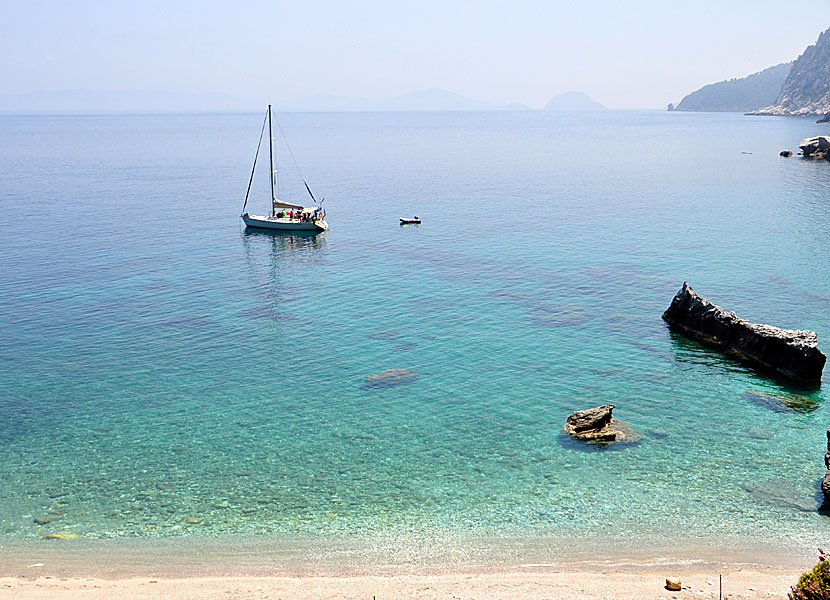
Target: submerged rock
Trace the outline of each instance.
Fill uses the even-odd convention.
[[[816,512],[817,504],[804,499],[802,490],[796,488],[789,481],[778,478],[774,478],[763,481],[754,481],[741,485],[743,490],[756,499],[774,505],[795,509],[802,512]]]
[[[391,341],[398,340],[404,337],[403,333],[396,329],[384,329],[382,330],[377,330],[367,335],[368,338],[374,340],[387,341]]]
[[[674,297],[670,306],[661,316],[671,326],[736,354],[741,358],[771,369],[796,381],[819,384],[826,357],[817,347],[817,333],[806,330],[789,330],[762,324],[754,324],[740,318],[733,312],[728,312],[697,295],[685,281],[683,286]]]
[[[43,525],[57,521],[61,519],[63,515],[50,513],[50,514],[45,515],[33,518],[34,522],[39,525]]]
[[[79,534],[74,532],[54,532],[42,536],[43,539],[70,540],[79,539],[77,538],[83,537]]]
[[[404,369],[399,368],[395,369],[388,369],[366,376],[363,388],[381,388],[397,386],[412,383],[417,380],[419,376],[418,372],[410,369]]]
[[[806,396],[790,393],[773,393],[750,389],[745,394],[745,398],[757,405],[767,408],[776,412],[785,412],[789,411],[802,412],[811,412],[815,410],[819,407],[819,403],[815,400]]]
[[[615,405],[604,405],[599,407],[574,412],[569,417],[563,429],[565,433],[584,441],[604,443],[617,442],[635,442],[641,439],[642,435],[629,425],[611,416]]]

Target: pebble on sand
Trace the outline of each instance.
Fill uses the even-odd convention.
[[[666,579],[666,584],[665,586],[667,590],[674,591],[680,591],[682,586],[681,587],[681,582],[680,578],[676,577],[670,577]]]

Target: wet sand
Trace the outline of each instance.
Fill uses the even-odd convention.
[[[723,576],[724,598],[783,598],[801,573],[815,564],[816,558],[809,549],[784,548],[781,544],[746,540],[648,541],[533,539],[484,539],[413,543],[414,539],[374,541],[273,540],[266,538],[182,538],[178,539],[62,540],[37,540],[0,544],[0,598],[25,599],[143,599],[314,598],[379,599],[383,598],[512,599],[576,599],[718,598],[719,575]],[[665,577],[680,576],[684,587],[679,593],[665,590]]]

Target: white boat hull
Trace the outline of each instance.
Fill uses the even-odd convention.
[[[320,232],[324,231],[328,229],[328,225],[325,220],[319,220],[315,222],[307,221],[302,221],[285,217],[276,217],[252,215],[246,213],[240,216],[248,227],[286,231],[297,231]]]

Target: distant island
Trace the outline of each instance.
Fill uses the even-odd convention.
[[[675,106],[669,110],[682,111],[725,112],[748,112],[766,107],[773,103],[778,96],[793,63],[783,63],[745,77],[732,79],[707,85],[687,95]]]
[[[283,111],[335,112],[352,111],[358,112],[383,111],[453,111],[519,109],[530,107],[516,103],[505,105],[474,99],[446,90],[435,88],[429,88],[397,96],[381,99],[324,95],[304,97],[300,99],[274,102],[275,109]]]
[[[165,91],[129,90],[58,90],[34,92],[23,94],[0,94],[0,112],[19,113],[162,112],[247,112],[261,110],[261,101],[218,94],[184,93]],[[276,100],[272,102],[276,111],[285,112],[358,112],[395,111],[470,111],[493,110],[533,110],[530,106],[520,103],[499,104],[475,99],[442,89],[430,88],[392,97],[379,99],[328,95],[319,95],[290,100]],[[544,109],[577,110],[606,108],[581,92],[569,92],[553,97]]]
[[[677,111],[742,112],[755,115],[815,116],[830,113],[830,28],[820,34],[816,44],[810,46],[793,63],[783,63],[746,77],[710,84],[686,96],[675,106],[670,104],[668,109]]]
[[[543,107],[547,110],[581,110],[606,109],[607,107],[591,99],[588,95],[583,92],[565,92],[554,97]]]

